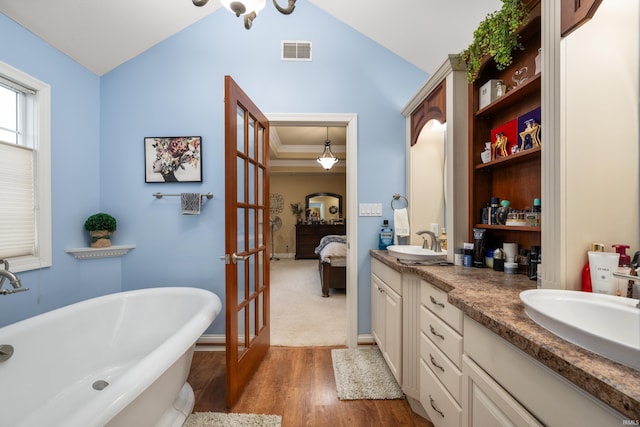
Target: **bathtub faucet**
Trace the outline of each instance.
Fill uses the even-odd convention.
[[[4,269],[0,271],[0,295],[4,295],[11,294],[18,292],[28,291],[30,288],[23,288],[17,276],[9,270],[9,265],[8,261],[4,260],[0,260],[0,264],[4,264]],[[2,289],[2,287],[7,278],[13,289]]]

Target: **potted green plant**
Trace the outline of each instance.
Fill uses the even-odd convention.
[[[502,0],[503,5],[500,10],[487,15],[474,32],[472,43],[459,55],[466,63],[466,77],[470,84],[474,81],[485,57],[489,56],[493,58],[498,70],[502,70],[512,64],[512,50],[524,48],[519,42],[520,36],[517,31],[528,21],[529,11],[526,0]]]
[[[112,233],[116,230],[117,224],[116,219],[112,216],[106,213],[97,213],[88,217],[84,224],[84,228],[90,233],[91,239],[91,247],[98,248],[111,247],[111,242],[110,238]]]
[[[296,203],[291,203],[290,206],[292,212],[296,217],[297,222],[300,223],[302,222],[302,218],[301,216],[304,210],[302,204],[298,202]]]

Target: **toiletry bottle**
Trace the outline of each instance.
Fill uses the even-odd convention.
[[[487,249],[485,253],[485,265],[489,268],[493,269],[494,263],[493,255],[494,251],[493,249]]]
[[[631,258],[625,251],[630,247],[627,245],[619,244],[615,244],[611,246],[614,248],[615,252],[619,254],[619,260],[617,272],[624,274],[629,275],[631,270]],[[616,294],[619,296],[625,296],[627,295],[629,280],[621,278],[616,278],[617,286],[618,290]]]
[[[446,228],[443,227],[440,235],[438,238],[441,248],[442,251],[445,252],[447,251],[447,239]]]
[[[379,243],[378,250],[386,250],[388,246],[392,245],[393,239],[393,230],[389,226],[389,222],[385,219],[382,227],[379,234]]]
[[[494,271],[504,271],[504,254],[503,250],[499,247],[494,250],[493,255],[493,267]]]
[[[490,201],[489,216],[489,224],[495,225],[498,224],[496,217],[497,211],[499,207],[499,198],[497,197],[491,197]]]
[[[529,280],[537,280],[537,274],[538,266],[540,262],[541,258],[540,254],[541,250],[540,246],[535,246],[535,245],[531,247],[529,258]]]
[[[519,254],[517,258],[518,268],[518,274],[522,274],[528,276],[529,274],[529,252],[528,250],[523,248],[524,249],[520,249]]]
[[[478,268],[482,268],[485,266],[484,259],[484,249],[486,229],[473,228],[473,236],[474,240],[473,245],[473,266]]]
[[[602,293],[612,295],[616,295],[617,287],[617,283],[616,279],[612,274],[617,271],[620,255],[619,253],[589,251],[588,254],[591,277],[592,291],[595,293]]]
[[[534,226],[539,227],[541,226],[542,213],[541,210],[541,202],[539,198],[535,198],[534,201],[533,205],[532,212],[534,215]]]
[[[581,287],[582,291],[587,292],[592,292],[592,288],[590,268],[589,259],[588,259],[582,270]],[[591,251],[598,252],[604,252],[604,245],[599,243],[591,243]]]
[[[465,242],[463,245],[464,249],[463,264],[464,267],[472,267],[473,265],[474,244],[469,242]]]

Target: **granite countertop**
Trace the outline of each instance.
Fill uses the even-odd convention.
[[[397,271],[416,275],[438,287],[448,293],[448,301],[470,317],[560,375],[619,412],[631,420],[640,420],[640,371],[605,358],[562,339],[532,321],[524,312],[524,306],[519,298],[519,293],[524,290],[536,288],[536,283],[523,275],[509,275],[491,270],[456,266],[407,266],[399,263],[385,251],[371,250],[371,256]]]

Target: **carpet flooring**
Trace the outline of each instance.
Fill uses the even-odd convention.
[[[278,415],[244,414],[211,412],[197,412],[189,416],[182,427],[247,427],[251,426],[256,427],[281,427],[282,417]]]
[[[329,299],[322,296],[317,260],[307,260],[281,259],[277,261],[271,261],[270,281],[271,285],[271,346],[301,347],[312,346],[346,346],[346,294],[344,290],[331,290]]]
[[[338,397],[341,400],[380,399],[401,399],[405,396],[387,365],[380,351],[377,347],[362,349],[333,349],[331,353]]]

